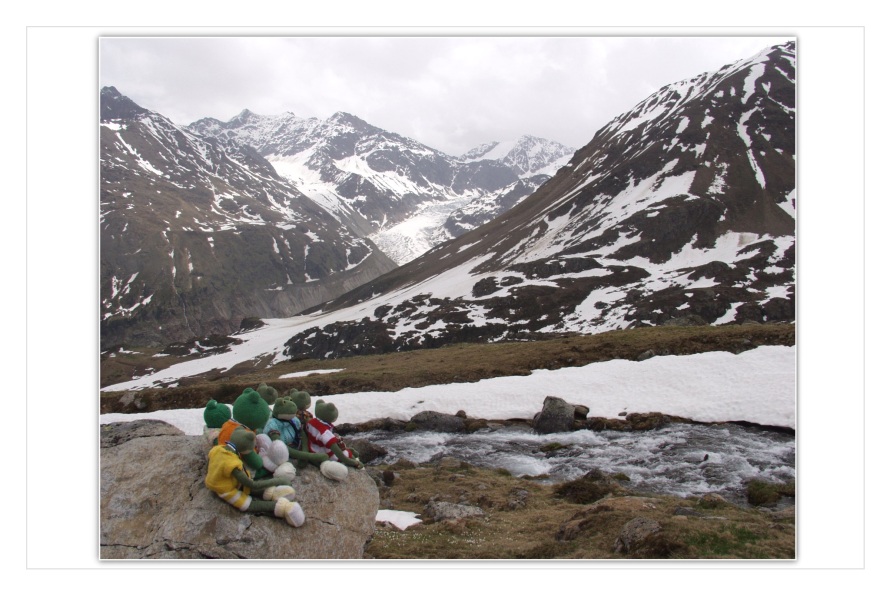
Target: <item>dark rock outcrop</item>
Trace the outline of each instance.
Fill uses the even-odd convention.
[[[546,434],[561,432],[566,432],[574,430],[576,406],[568,403],[563,399],[551,396],[545,398],[542,411],[535,416],[533,423],[533,428],[537,433]]]
[[[366,543],[374,532],[379,495],[373,480],[363,471],[350,469],[346,482],[334,482],[326,479],[313,467],[300,471],[292,482],[306,516],[306,524],[296,529],[274,516],[240,512],[220,499],[204,485],[209,445],[203,437],[185,435],[164,422],[148,421],[103,425],[101,429],[100,470],[100,559],[193,559],[210,558],[233,559],[296,559],[361,558]]]
[[[455,433],[464,432],[466,429],[464,419],[457,416],[433,411],[425,411],[417,414],[411,418],[410,422],[414,424],[416,429],[421,430],[426,430],[438,432]]]

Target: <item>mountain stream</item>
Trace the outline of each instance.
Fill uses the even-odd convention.
[[[795,478],[795,437],[773,431],[729,424],[719,425],[677,424],[650,431],[636,432],[582,430],[566,433],[539,435],[526,426],[506,426],[482,430],[468,434],[425,432],[396,433],[377,431],[361,434],[364,438],[386,449],[389,453],[378,463],[393,463],[402,457],[417,463],[433,461],[443,457],[452,457],[477,466],[506,469],[515,476],[536,476],[543,483],[559,483],[577,478],[594,468],[613,474],[622,473],[630,478],[629,488],[641,493],[665,494],[683,497],[717,493],[735,504],[746,505],[745,486],[750,479],[758,479],[769,482],[785,482]],[[545,453],[541,447],[555,442],[565,447]],[[793,500],[783,499],[785,505],[793,504]]]

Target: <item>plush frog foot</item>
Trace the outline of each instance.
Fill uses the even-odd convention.
[[[348,470],[346,466],[341,463],[334,461],[325,461],[320,464],[319,469],[323,476],[329,479],[340,482],[346,480],[348,476]]]
[[[275,517],[284,518],[288,524],[294,527],[300,527],[305,521],[305,516],[302,509],[298,503],[290,501],[285,498],[279,498],[275,505],[274,511]]]
[[[294,501],[296,492],[291,486],[281,485],[279,486],[270,487],[265,489],[262,494],[263,499],[268,501],[273,500],[277,501],[278,499],[285,498],[288,500]]]
[[[273,473],[273,476],[276,478],[284,477],[292,480],[296,475],[296,469],[294,465],[290,462],[286,462],[277,467]]]

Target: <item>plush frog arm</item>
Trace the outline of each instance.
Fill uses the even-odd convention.
[[[330,448],[340,462],[348,466],[354,467],[358,469],[363,469],[363,464],[357,459],[351,458],[346,455],[337,444],[332,444]]]
[[[274,486],[290,485],[291,482],[289,478],[282,477],[280,478],[272,478],[260,480],[254,480],[249,477],[246,472],[235,468],[232,475],[237,479],[240,484],[247,487],[252,491],[261,491]]]

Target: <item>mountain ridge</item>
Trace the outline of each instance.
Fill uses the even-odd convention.
[[[238,330],[243,318],[291,315],[354,287],[395,266],[371,243],[352,234],[325,211],[285,182],[262,156],[249,147],[225,148],[218,142],[194,134],[156,113],[140,107],[110,86],[100,94],[100,288],[101,306],[100,333],[103,349],[116,344],[161,344],[214,333],[228,334]]]
[[[372,125],[357,116],[344,112],[338,112],[325,119],[301,119],[294,116],[236,116],[227,122],[206,118],[189,125],[190,131],[216,138],[233,146],[249,145],[264,156],[281,174],[359,235],[371,238],[396,262],[405,263],[442,241],[452,238],[469,226],[488,220],[529,194],[538,185],[529,178],[537,179],[543,174],[549,175],[566,161],[572,150],[558,143],[528,136],[521,137],[501,159],[482,158],[469,160],[453,157],[414,140]],[[487,204],[488,214],[477,206],[471,218],[462,213],[462,209],[474,202]],[[451,213],[463,219],[462,224],[447,224]],[[508,205],[500,204],[499,196],[511,191]]]

